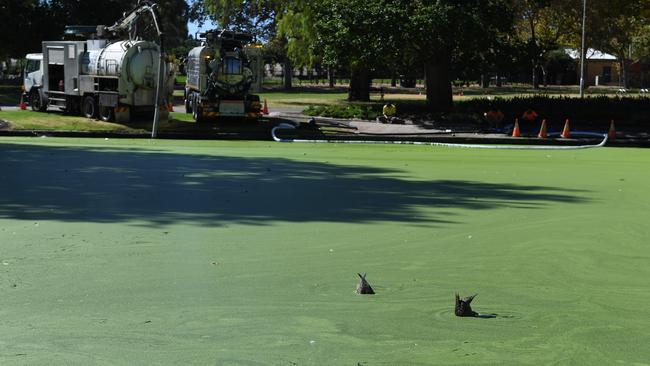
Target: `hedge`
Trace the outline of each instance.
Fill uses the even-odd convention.
[[[488,124],[483,115],[490,110],[501,111],[504,116],[502,124],[506,125],[514,122],[515,118],[519,118],[521,123],[536,124],[545,118],[551,126],[557,126],[563,124],[565,120],[569,119],[579,126],[601,128],[608,125],[611,120],[624,124],[637,130],[650,130],[650,97],[613,97],[601,96],[587,97],[583,99],[567,97],[539,96],[530,97],[496,98],[478,98],[455,102],[453,111],[446,113],[430,113],[422,102],[410,101],[403,101],[397,102],[398,116],[416,121],[442,121],[454,123]],[[356,118],[374,120],[381,112],[383,103],[368,103],[363,105],[349,104],[336,106],[310,107],[305,110],[305,114],[313,116],[323,116],[341,118]],[[533,110],[539,115],[535,121],[523,121],[522,116],[528,110]]]

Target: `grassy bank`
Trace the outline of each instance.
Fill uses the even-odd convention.
[[[152,119],[139,119],[126,124],[113,123],[90,119],[84,117],[67,115],[60,112],[51,112],[45,113],[28,110],[19,110],[15,111],[0,111],[0,119],[10,123],[10,128],[14,130],[42,130],[65,131],[96,131],[119,132],[145,132],[151,130],[152,123]],[[169,121],[161,123],[160,128],[161,131],[181,131],[194,128],[195,124],[190,114],[179,112],[171,112]]]

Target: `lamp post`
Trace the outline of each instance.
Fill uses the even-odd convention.
[[[586,4],[587,0],[583,0],[583,7],[582,30],[581,48],[580,69],[580,98],[584,98],[585,82],[584,78],[585,68],[585,58],[586,54],[585,45],[585,39],[586,17]]]

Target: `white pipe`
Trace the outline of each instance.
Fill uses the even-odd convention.
[[[595,133],[591,132],[571,132],[571,135],[593,137],[602,137],[603,139],[599,144],[593,145],[563,146],[516,145],[491,145],[469,144],[442,143],[436,142],[404,141],[383,141],[361,140],[317,140],[295,139],[285,139],[277,137],[276,131],[281,130],[292,130],[297,127],[288,123],[281,123],[271,129],[271,133],[273,140],[277,142],[323,143],[338,143],[361,144],[393,144],[416,145],[422,145],[439,146],[457,148],[497,149],[518,150],[572,150],[593,148],[604,147],[608,140],[608,134]],[[551,134],[555,136],[560,134]]]

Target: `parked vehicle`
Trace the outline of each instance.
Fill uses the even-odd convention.
[[[89,118],[99,118],[105,121],[129,122],[134,114],[150,114],[155,110],[157,103],[156,87],[159,81],[159,69],[163,72],[161,92],[164,107],[159,110],[160,118],[166,118],[168,112],[167,103],[171,101],[171,94],[173,90],[173,75],[165,64],[159,67],[161,49],[156,43],[139,39],[115,39],[115,32],[126,27],[151,5],[146,4],[137,8],[113,26],[68,26],[65,33],[67,40],[42,42],[42,54],[28,54],[24,74],[24,98],[30,102],[32,110],[45,111],[50,106],[57,106],[71,114],[79,113]]]
[[[256,119],[261,116],[261,105],[259,96],[250,93],[255,85],[261,85],[262,71],[260,48],[250,45],[253,39],[252,35],[248,34],[224,30],[214,30],[201,34],[204,39],[203,45],[194,48],[190,51],[186,60],[187,79],[185,89],[185,108],[187,113],[192,113],[195,121],[202,122],[208,119],[214,119],[227,117],[232,118]]]

